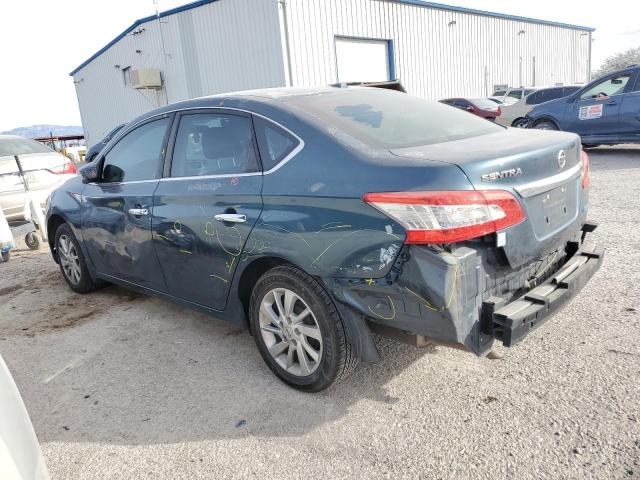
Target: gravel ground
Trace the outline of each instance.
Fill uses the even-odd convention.
[[[380,339],[384,360],[376,366],[362,367],[344,383],[320,394],[301,394],[283,385],[267,370],[247,332],[163,301],[111,287],[87,296],[74,295],[66,286],[47,251],[17,253],[8,264],[0,264],[0,349],[23,395],[53,479],[198,478],[324,478],[605,479],[640,478],[640,148],[593,149],[591,218],[601,223],[595,235],[608,245],[604,265],[598,274],[563,311],[499,360],[481,359],[466,353],[441,347],[419,350]]]

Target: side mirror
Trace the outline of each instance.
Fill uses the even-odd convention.
[[[79,167],[78,172],[82,178],[82,182],[85,183],[95,182],[99,180],[99,171],[100,173],[99,162],[94,161]]]

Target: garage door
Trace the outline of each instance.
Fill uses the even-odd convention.
[[[337,77],[339,82],[382,81],[390,80],[389,44],[387,40],[336,38]]]

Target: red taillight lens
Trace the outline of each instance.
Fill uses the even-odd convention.
[[[470,191],[405,192],[367,193],[362,199],[367,202],[403,226],[407,233],[405,244],[436,244],[457,242],[474,238],[498,231],[521,222],[526,218],[518,201],[511,193],[502,190]]]
[[[589,184],[590,170],[589,158],[586,152],[583,150],[581,151],[582,169],[582,189],[586,188]]]
[[[52,172],[56,174],[73,174],[77,173],[77,168],[73,161],[65,157],[65,161],[62,165],[49,169]]]
[[[496,114],[497,117],[501,115],[501,110],[500,106],[498,106]]]

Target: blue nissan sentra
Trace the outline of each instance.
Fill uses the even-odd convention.
[[[439,343],[464,348],[480,356],[488,354],[496,341],[510,347],[540,325],[580,290],[600,266],[604,252],[589,238],[596,225],[588,222],[589,161],[576,134],[505,128],[446,105],[387,90],[359,87],[310,89],[270,89],[206,97],[165,106],[141,116],[122,129],[78,176],[55,191],[48,202],[47,223],[52,254],[71,290],[84,294],[111,282],[162,297],[249,329],[265,362],[280,379],[297,389],[319,391],[347,375],[359,361],[374,362],[380,358],[371,332],[417,345]]]

